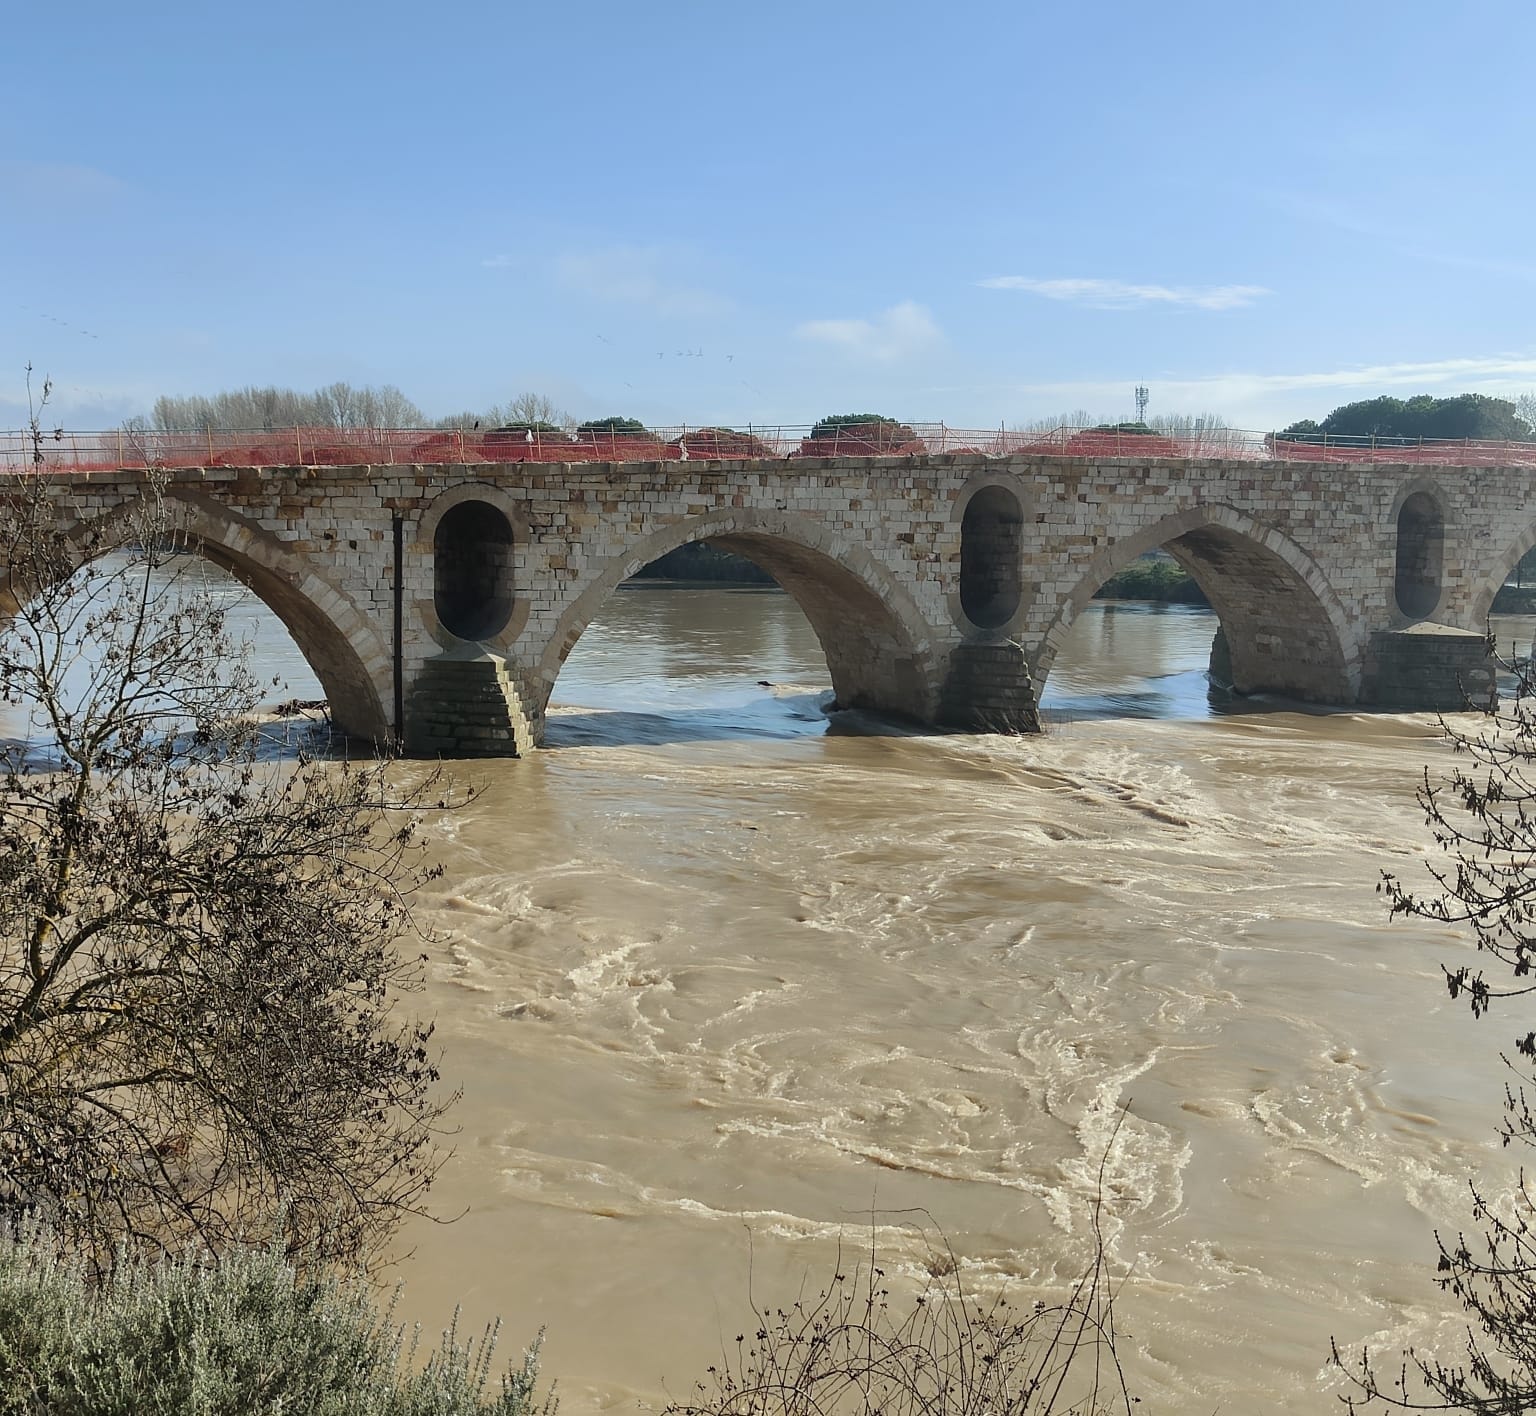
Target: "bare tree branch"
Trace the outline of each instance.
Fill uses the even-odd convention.
[[[404,1017],[398,1001],[419,987],[421,955],[400,953],[413,891],[428,877],[415,831],[423,812],[440,803],[438,782],[386,764],[263,760],[254,715],[260,692],[217,602],[180,573],[175,548],[189,544],[174,508],[151,478],[142,502],[86,547],[60,529],[55,488],[41,476],[0,507],[0,587],[20,609],[0,630],[0,697],[29,724],[18,740],[0,742],[0,1219],[30,1213],[102,1266],[123,1243],[167,1251],[273,1239],[312,1258],[366,1261],[402,1215],[419,1209],[439,1163],[444,1095],[427,1024]]]

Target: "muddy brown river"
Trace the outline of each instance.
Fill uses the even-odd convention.
[[[1101,1166],[1105,1244],[1118,1276],[1122,1358],[1143,1411],[1281,1413],[1335,1409],[1327,1343],[1394,1351],[1412,1341],[1454,1356],[1458,1322],[1434,1284],[1434,1232],[1467,1222],[1466,1181],[1508,1174],[1494,1134],[1512,1014],[1476,1022],[1446,997],[1438,967],[1469,952],[1458,934],[1389,920],[1375,885],[1381,871],[1421,872],[1427,837],[1413,794],[1423,768],[1446,763],[1432,718],[1213,703],[1202,672],[1216,620],[1192,608],[1094,605],[1057,660],[1042,737],[926,735],[820,710],[828,679],[817,643],[792,601],[771,591],[626,587],[579,642],[559,682],[547,749],[531,759],[453,765],[481,794],[433,832],[446,873],[421,904],[434,934],[426,1008],[437,1016],[445,1075],[462,1088],[455,1151],[433,1195],[446,1225],[413,1224],[402,1236],[405,1315],[439,1326],[457,1302],[473,1326],[499,1313],[512,1346],[547,1328],[544,1371],[558,1378],[566,1412],[650,1409],[683,1395],[750,1320],[748,1302],[785,1303],[832,1272],[838,1246],[876,1245],[899,1290],[918,1283],[932,1257],[923,1230],[942,1229],[968,1284],[1028,1300],[1061,1296],[1090,1259]],[[282,631],[258,616],[260,666],[313,693]],[[1529,645],[1530,621],[1502,626]]]

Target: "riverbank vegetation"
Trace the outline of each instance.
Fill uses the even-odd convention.
[[[774,585],[773,577],[750,560],[704,542],[694,542],[667,553],[637,572],[635,579],[662,579],[712,584]],[[1198,584],[1172,559],[1152,553],[1131,563],[1099,587],[1093,598],[1204,606],[1210,603]]]
[[[1003,1296],[983,1300],[964,1286],[955,1254],[941,1241],[932,1250],[929,1282],[906,1300],[893,1295],[874,1245],[855,1262],[839,1261],[823,1289],[788,1306],[753,1306],[750,1328],[725,1344],[721,1360],[698,1384],[692,1397],[667,1408],[667,1416],[1003,1416],[1128,1416],[1139,1399],[1130,1396],[1116,1352],[1114,1289],[1106,1267],[1095,1202],[1095,1258],[1078,1283],[1058,1302],[1037,1301],[1018,1311]]]
[[[190,1252],[174,1260],[125,1255],[103,1281],[33,1225],[0,1237],[0,1416],[132,1416],[144,1412],[184,1412],[213,1416],[289,1413],[313,1416],[554,1416],[554,1397],[537,1395],[539,1342],[492,1377],[498,1330],[490,1327],[478,1340],[460,1335],[456,1313],[434,1347],[394,1323],[392,1302],[381,1309],[361,1276],[340,1277],[321,1265],[297,1270],[275,1249],[229,1249],[215,1267]]]
[[[5,617],[0,623],[0,693],[15,735],[0,742],[0,1413],[235,1412],[522,1413],[532,1404],[536,1350],[488,1392],[493,1342],[461,1343],[453,1326],[433,1353],[418,1352],[375,1310],[366,1283],[399,1221],[423,1210],[453,1093],[440,1080],[430,1023],[408,1013],[426,955],[408,951],[411,894],[430,877],[416,833],[423,812],[445,805],[436,774],[328,758],[273,759],[255,714],[263,693],[217,599],[186,573],[188,534],[152,475],[140,503],[94,528],[66,530],[43,483],[19,484],[0,512]]]
[[[1140,601],[1207,606],[1209,601],[1197,583],[1173,560],[1153,554],[1135,560],[1103,584],[1094,594],[1094,598]]]
[[[1525,615],[1536,614],[1536,586],[1520,586],[1505,584],[1496,592],[1490,607],[1491,614],[1514,614]]]
[[[772,585],[776,583],[770,574],[750,560],[704,542],[694,542],[668,552],[637,572],[635,579],[665,579],[704,583],[730,584]]]

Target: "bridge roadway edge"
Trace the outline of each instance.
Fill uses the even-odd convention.
[[[426,754],[519,753],[538,741],[561,663],[610,588],[662,546],[709,537],[773,562],[821,636],[840,700],[927,723],[974,730],[1028,729],[1056,647],[1105,574],[1169,530],[1168,547],[1210,591],[1248,693],[1281,692],[1325,703],[1435,709],[1486,665],[1480,639],[1487,602],[1520,551],[1536,543],[1536,469],[1133,458],[956,455],[563,464],[526,463],[182,469],[158,472],[170,496],[228,509],[230,523],[252,528],[224,544],[221,562],[307,625],[304,653],[362,667],[338,726],[363,737],[396,738]],[[64,524],[83,528],[140,494],[144,471],[40,474]],[[1411,616],[1398,606],[1401,508],[1411,489],[1436,515],[1433,576]],[[508,612],[471,625],[444,623],[444,576],[460,599],[475,583]],[[472,683],[476,709],[456,732],[451,702],[437,702],[433,731],[411,731],[447,681]],[[432,661],[485,658],[489,672],[429,670]],[[469,540],[441,540],[449,510],[469,506],[453,523]],[[505,715],[485,708],[504,693]]]

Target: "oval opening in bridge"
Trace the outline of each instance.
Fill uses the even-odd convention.
[[[1440,600],[1444,533],[1443,517],[1437,502],[1427,492],[1414,492],[1405,500],[1399,513],[1397,529],[1395,594],[1399,610],[1409,618],[1421,619],[1432,613]]]
[[[959,585],[961,610],[973,625],[987,629],[998,628],[1012,619],[1021,601],[1022,509],[1018,499],[1004,486],[986,486],[975,493],[967,504],[962,522],[960,579]]]
[[[449,508],[438,523],[434,538],[434,581],[436,613],[443,627],[460,639],[481,640],[493,636],[506,626],[512,611],[513,532],[507,517],[496,507],[474,499]]]

